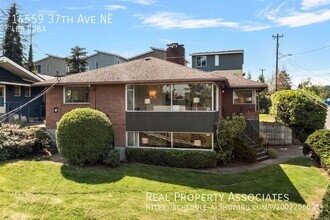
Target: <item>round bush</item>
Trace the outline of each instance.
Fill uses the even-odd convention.
[[[304,152],[306,154],[309,148],[311,152],[312,150],[312,157],[321,163],[322,166],[330,172],[330,130],[322,129],[318,130],[312,134],[308,137],[305,143],[306,146]]]
[[[94,164],[102,162],[102,157],[113,141],[113,133],[112,124],[105,114],[99,111],[87,108],[78,108],[66,113],[61,119],[56,130],[57,148],[64,158],[67,158],[71,162],[79,165]]]
[[[274,93],[271,97],[272,101],[271,114],[291,128],[296,138],[303,142],[307,139],[307,137],[315,131],[323,128],[325,123],[327,112],[326,107],[312,99],[307,95],[298,90],[285,90]]]

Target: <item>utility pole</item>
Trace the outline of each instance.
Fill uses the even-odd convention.
[[[275,35],[272,35],[273,39],[276,39],[276,63],[275,78],[275,91],[277,91],[278,85],[277,86],[278,82],[277,84],[278,78],[278,61],[279,57],[278,59],[279,49],[278,51],[279,47],[279,38],[283,37],[285,35],[281,34],[283,35],[276,34],[278,35],[273,36]]]
[[[263,75],[263,72],[267,69],[258,69],[261,71],[261,75]]]

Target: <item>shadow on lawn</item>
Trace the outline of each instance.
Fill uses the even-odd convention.
[[[64,164],[61,168],[61,172],[64,177],[70,180],[80,183],[94,184],[113,183],[119,181],[125,177],[135,177],[165,183],[190,187],[196,190],[204,189],[209,190],[226,193],[243,194],[288,194],[291,202],[305,204],[304,200],[280,165],[276,165],[252,171],[236,174],[221,174],[207,173],[189,170],[163,167],[154,166],[139,164],[123,164],[119,168],[113,169],[102,167],[92,167],[80,168]],[[297,158],[286,162],[290,165],[303,166],[313,166],[311,162],[301,158]],[[146,184],[146,190],[153,191],[152,187],[148,189]],[[134,187],[134,181],[131,186]],[[296,175],[300,175],[298,172]]]

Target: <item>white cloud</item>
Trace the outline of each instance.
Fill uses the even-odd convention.
[[[113,11],[116,10],[126,10],[127,9],[126,6],[120,5],[106,5],[103,7],[107,10]]]
[[[304,26],[322,22],[325,22],[330,20],[330,9],[325,9],[327,10],[320,10],[313,12],[295,12],[290,15],[284,16],[280,16],[276,18],[274,18],[274,22],[281,26],[296,27]]]
[[[91,9],[95,6],[76,6],[78,7],[75,6],[73,7],[68,7],[64,9],[69,10],[84,10]]]
[[[298,27],[310,25],[318,23],[325,22],[330,20],[330,9],[324,9],[309,11],[308,12],[304,11],[297,11],[295,8],[285,7],[286,3],[284,3],[274,8],[272,4],[270,4],[265,8],[256,14],[257,16],[265,19],[271,21],[273,26],[284,26],[293,28],[294,27]]]
[[[128,2],[141,5],[152,5],[156,3],[156,0],[118,0],[116,1],[124,2]],[[109,1],[111,0],[107,0]]]
[[[192,29],[213,28],[217,28],[221,27],[226,28],[230,28],[245,32],[254,31],[265,30],[271,26],[263,24],[259,22],[249,22],[251,21],[235,22],[226,21],[221,18],[205,18],[201,19],[193,18],[182,13],[170,12],[159,12],[151,15],[136,14],[134,16],[139,18],[142,22],[143,26],[144,25],[155,27],[162,29]]]
[[[55,14],[58,12],[55,10],[48,10],[43,9],[35,11],[39,14],[49,15],[50,14]]]
[[[301,7],[302,9],[307,10],[318,7],[323,6],[330,5],[330,0],[302,0]]]
[[[168,12],[159,12],[149,16],[141,15],[136,15],[142,22],[145,25],[156,27],[163,29],[197,29],[201,28],[222,27],[231,27],[233,28],[238,26],[238,24],[234,22],[225,22],[222,18],[201,19],[197,19],[191,18],[182,13]]]

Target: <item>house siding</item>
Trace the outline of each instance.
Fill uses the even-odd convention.
[[[89,70],[97,69],[96,68],[96,60],[98,63],[98,68],[100,68],[113,65],[120,63],[126,62],[126,60],[121,58],[120,57],[107,54],[97,53],[99,54],[93,55],[95,56],[91,56],[88,58],[88,62]]]
[[[18,96],[14,96],[14,86],[12,85],[6,85],[6,106],[7,112],[11,111],[19,107],[28,102],[39,94],[43,89],[44,88],[36,87],[31,87],[31,96],[29,97],[25,97],[24,88],[25,87],[21,86],[21,96],[17,97]],[[23,108],[20,112],[22,116],[38,118],[40,119],[44,117],[45,115],[45,106],[43,102],[43,98],[41,97],[40,97]],[[15,114],[19,114],[19,111],[18,113]]]
[[[151,52],[138,56],[137,56],[129,60],[135,60],[144,58],[149,57],[154,57],[159,59],[166,60],[167,55],[166,52],[166,51],[155,50],[153,51],[149,51]]]
[[[44,59],[38,62],[35,62],[35,65],[41,65],[41,74],[52,76],[57,76],[57,70],[58,72],[58,76],[65,76],[68,71],[68,66],[65,60],[63,59],[58,58],[50,56],[50,57]],[[47,72],[47,65],[49,65],[49,72]]]
[[[153,131],[188,132],[211,132],[213,133],[216,129],[216,123],[218,120],[218,112],[126,112],[126,131]]]
[[[223,71],[230,70],[234,70],[238,71],[243,69],[243,62],[244,64],[243,58],[243,54],[220,54],[219,57],[219,66],[215,66],[215,55],[207,55],[207,66],[205,67],[197,67],[196,64],[196,57],[198,56],[192,56],[192,67],[200,70],[207,71],[213,71],[218,70]]]
[[[0,81],[10,82],[17,83],[32,84],[29,82],[25,81],[21,78],[7,70],[1,67],[0,68]]]

